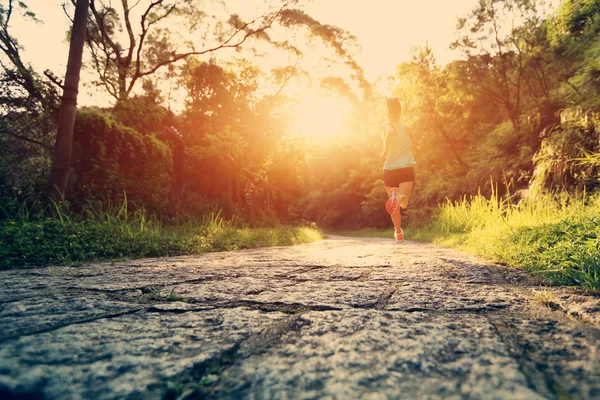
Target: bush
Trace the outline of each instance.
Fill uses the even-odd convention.
[[[96,201],[113,202],[121,200],[125,192],[132,204],[142,205],[152,211],[158,211],[167,207],[171,185],[172,157],[171,150],[168,144],[159,140],[153,135],[143,135],[132,129],[116,123],[99,111],[86,110],[78,113],[76,120],[72,161],[72,173],[68,190],[68,199],[76,208],[81,208],[86,201]]]

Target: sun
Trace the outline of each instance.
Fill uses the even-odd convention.
[[[349,117],[351,112],[351,105],[347,99],[332,94],[326,95],[312,92],[308,92],[301,96],[292,112],[293,125],[297,135],[302,137],[315,139],[319,141],[335,139],[338,136],[348,132]]]

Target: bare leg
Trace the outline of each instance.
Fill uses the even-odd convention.
[[[414,182],[402,182],[398,188],[386,186],[386,190],[390,198],[392,190],[397,190],[400,207],[406,209],[408,206]],[[400,232],[401,228],[401,218],[400,212],[399,208],[398,211],[390,215],[395,228],[396,232]]]
[[[391,218],[396,232],[399,232],[401,228],[401,216],[399,211],[391,214]],[[389,187],[387,186],[385,187],[389,197],[391,198],[391,194],[392,190],[396,190],[399,194],[399,189],[395,187]]]
[[[414,184],[414,181],[410,182],[404,182],[400,184],[398,188],[399,200],[400,207],[404,208],[405,209],[407,208],[409,204],[410,198]]]

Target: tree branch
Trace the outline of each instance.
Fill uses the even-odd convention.
[[[138,0],[136,3],[129,8],[129,11],[133,10],[136,6],[137,8],[137,4],[138,6],[141,0]]]
[[[21,140],[26,141],[30,143],[35,144],[42,147],[47,150],[51,151],[52,147],[44,143],[34,139],[28,138],[28,137],[17,134],[9,130],[3,130],[2,133],[9,135]]]
[[[118,63],[120,63],[121,57],[120,53],[120,49],[118,45],[114,43],[106,31],[104,24],[104,19],[107,15],[108,11],[104,14],[100,15],[96,9],[95,4],[95,0],[90,0],[90,9],[95,19],[100,33],[103,39],[103,43],[107,43],[113,50]]]
[[[98,73],[100,80],[104,85],[111,96],[118,98],[118,92],[114,83],[110,81],[108,77],[108,73],[110,66],[110,59],[106,53],[105,62],[102,64],[98,55],[94,47],[90,42],[95,40],[88,35],[87,40],[88,44],[95,67],[97,73]],[[98,49],[102,49],[97,43],[96,41],[96,46]],[[104,48],[105,52],[107,50],[105,46]],[[104,70],[104,72],[101,71]]]
[[[9,6],[6,19],[6,24],[5,22],[4,28],[5,32],[7,32],[8,24],[12,14],[13,8],[13,0],[9,0]]]
[[[140,40],[137,51],[136,60],[136,67],[134,75],[135,76],[140,74],[141,64],[141,55],[143,48],[146,36],[149,30],[150,26],[167,17],[175,8],[177,4],[173,4],[171,8],[162,16],[154,20],[149,22],[146,26],[145,22],[150,12],[153,7],[162,3],[162,0],[159,0],[152,3],[141,17],[141,22],[142,31],[140,35]],[[130,88],[128,92],[131,90]]]
[[[200,51],[193,51],[180,54],[161,62],[158,62],[155,66],[144,72],[136,72],[132,77],[126,93],[130,93],[136,81],[141,78],[152,74],[162,67],[194,55],[202,55],[226,48],[235,48],[241,45],[250,37],[259,34],[272,26],[272,25],[279,16],[286,5],[283,5],[265,25],[255,30],[247,30],[248,27],[260,19],[266,18],[267,14],[264,14],[245,24],[239,28],[228,38],[220,44],[214,47]],[[231,43],[236,36],[243,31],[247,33],[236,43]]]
[[[129,15],[130,11],[127,0],[121,0],[124,12],[124,17],[126,28],[128,34],[129,40],[129,47],[127,56],[125,58],[127,64],[130,64],[131,60],[132,60],[134,48],[136,44],[134,33],[131,24]]]

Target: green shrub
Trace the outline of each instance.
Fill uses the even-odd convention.
[[[74,205],[81,206],[83,202],[98,200],[106,202],[120,201],[126,192],[131,204],[137,204],[154,211],[167,207],[171,185],[172,156],[169,145],[159,140],[153,135],[143,135],[132,129],[116,123],[103,113],[91,110],[85,110],[78,113],[75,126],[72,162],[72,172],[68,192],[68,200]]]

